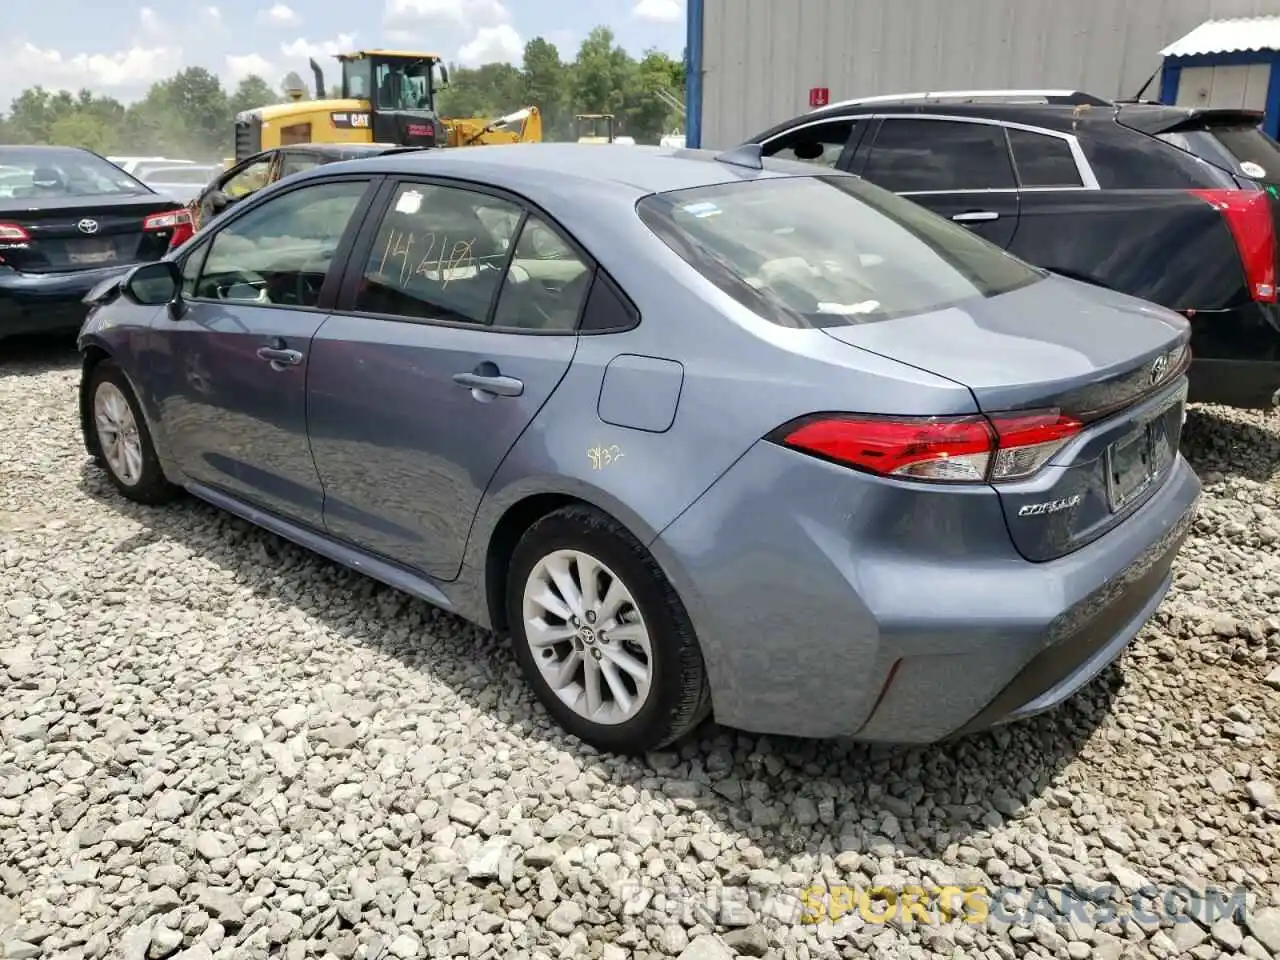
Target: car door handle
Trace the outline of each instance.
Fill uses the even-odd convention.
[[[453,375],[453,380],[456,384],[480,393],[501,397],[518,397],[522,395],[524,388],[523,382],[515,378],[499,375],[489,375],[474,373],[458,373]]]
[[[257,349],[257,356],[261,359],[272,362],[273,367],[279,367],[297,365],[302,362],[303,354],[297,350],[265,346]]]
[[[992,211],[971,211],[953,215],[951,219],[956,222],[984,222],[993,221],[999,219],[999,213]]]

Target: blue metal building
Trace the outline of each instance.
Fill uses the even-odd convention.
[[[1274,138],[1280,133],[1280,55],[1280,16],[1207,21],[1162,50],[1163,58],[1159,99],[1164,103],[1186,106],[1239,108],[1265,111],[1264,130]]]

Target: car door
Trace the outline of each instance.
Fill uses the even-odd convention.
[[[274,181],[278,168],[279,152],[273,150],[250,157],[223,174],[201,192],[194,205],[195,227],[199,229],[230,206],[241,201]]]
[[[331,265],[341,261],[355,234],[347,229],[358,215],[371,188],[369,178],[344,178],[308,183],[257,204],[222,225],[183,262],[184,294],[173,316],[154,324],[156,368],[153,380],[173,456],[188,478],[270,512],[319,529],[323,526],[321,489],[307,439],[305,387],[311,338],[327,316],[326,306],[336,294],[338,278]]]
[[[308,401],[311,447],[325,492],[324,519],[330,534],[443,581],[457,577],[469,531],[484,491],[510,449],[563,379],[577,348],[576,326],[593,278],[593,264],[552,225],[525,210],[517,199],[468,186],[406,180],[387,188],[352,255],[337,310],[316,335],[311,350]]]
[[[762,155],[776,159],[806,162],[835,169],[845,169],[870,122],[861,117],[831,119],[803,123],[762,141]]]
[[[942,216],[962,224],[992,242],[1007,250],[1017,229],[1019,213],[1019,193],[1004,127],[988,121],[953,117],[883,117],[877,129],[866,139],[870,145],[858,151],[854,170],[873,183],[903,195]]]

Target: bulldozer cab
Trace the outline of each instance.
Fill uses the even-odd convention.
[[[439,55],[431,53],[377,50],[369,50],[337,55],[342,67],[342,95],[344,99],[367,102],[370,108],[366,117],[351,115],[352,122],[365,122],[370,129],[372,141],[419,147],[440,145],[446,137],[435,108],[437,87],[447,85],[448,74]],[[323,81],[318,67],[313,63],[318,85],[323,90]]]
[[[582,143],[613,143],[615,138],[614,131],[614,114],[577,114],[575,119],[577,142]]]

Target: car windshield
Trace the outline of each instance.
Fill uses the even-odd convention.
[[[1263,184],[1274,185],[1280,184],[1280,145],[1257,126],[1250,123],[1207,124],[1203,129],[1178,131],[1159,134],[1159,138],[1235,175],[1246,177]]]
[[[811,327],[852,324],[941,309],[977,298],[989,298],[1038,281],[1048,274],[1011,256],[961,226],[941,218],[910,201],[853,177],[764,178],[646,196],[638,205],[639,216],[664,242],[720,289],[765,318],[786,326]]]
[[[80,196],[99,196],[141,194],[149,192],[146,187],[114,164],[89,152],[72,149],[48,150],[27,148],[15,149],[0,148],[0,168],[5,172],[0,187],[0,196],[17,199],[35,199]]]

